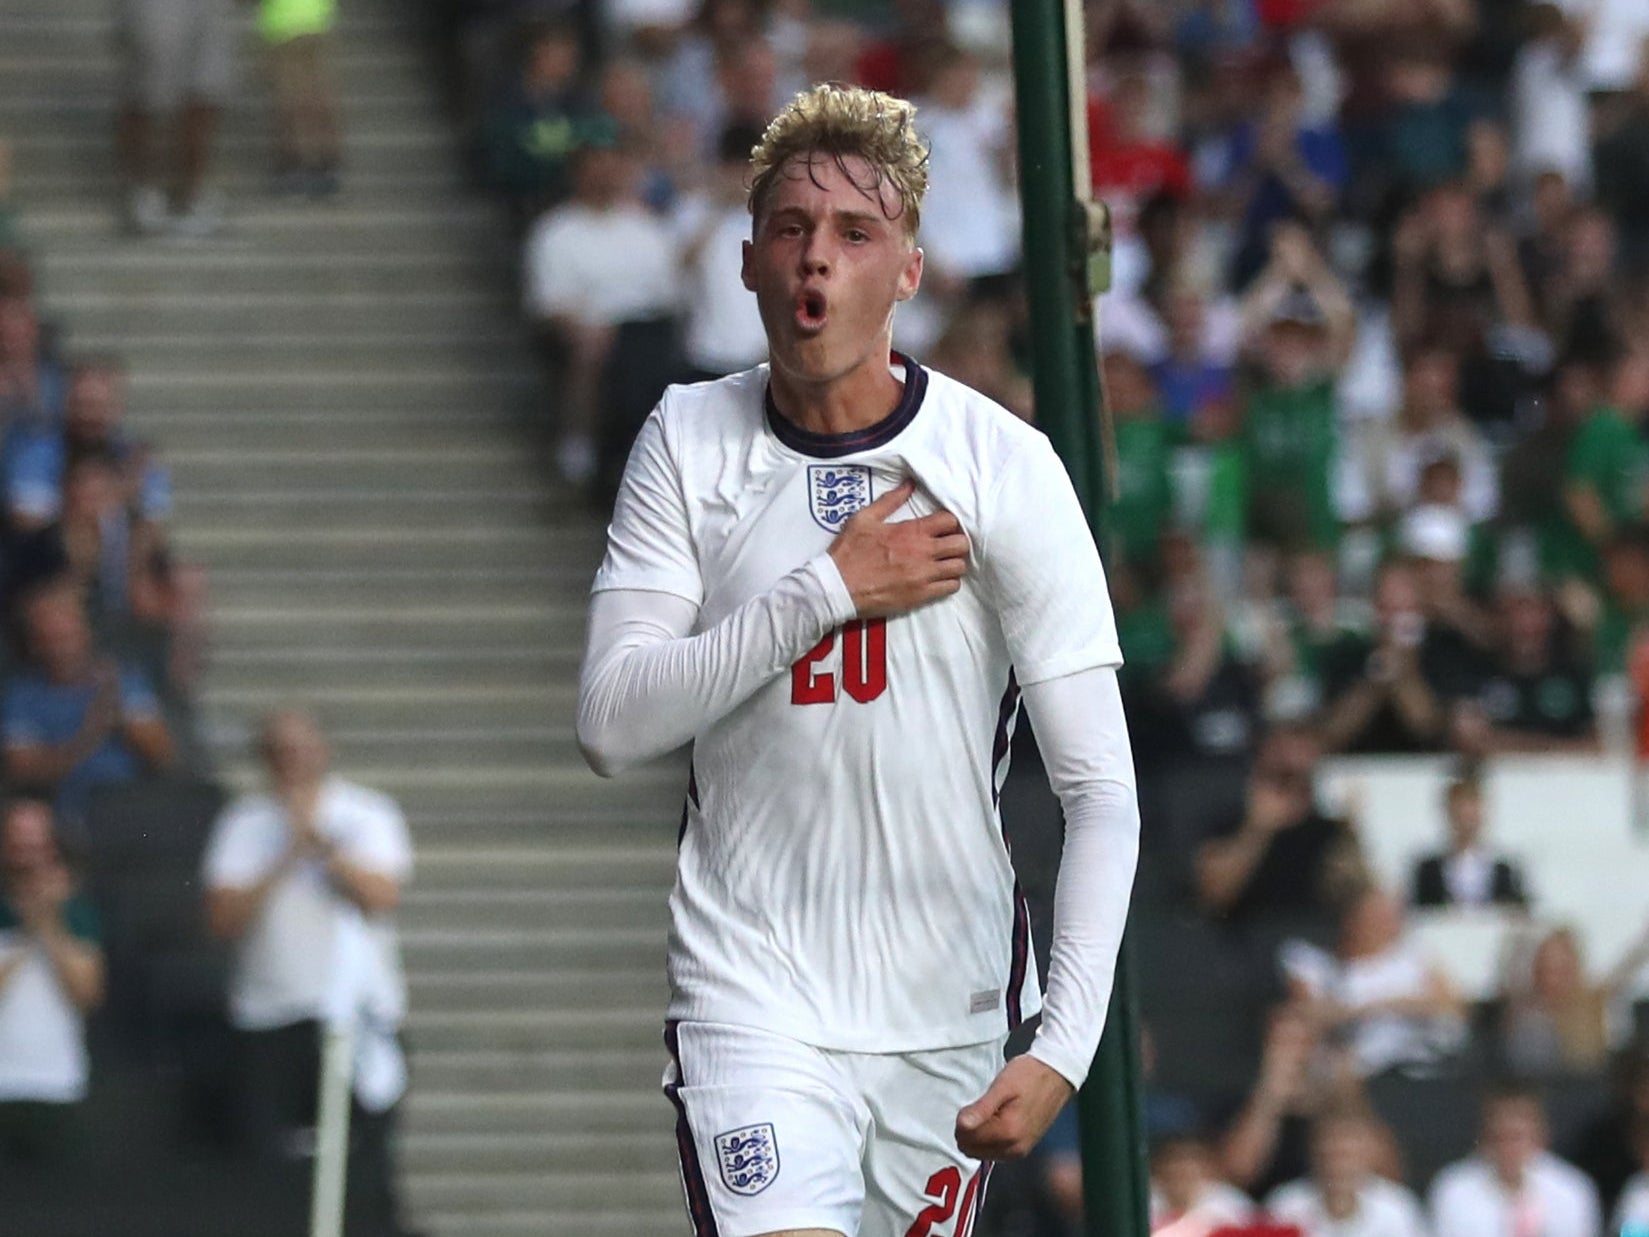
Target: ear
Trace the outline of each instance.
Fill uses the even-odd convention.
[[[921,248],[913,246],[900,275],[896,293],[896,301],[908,301],[918,292],[924,267],[924,253]]]
[[[753,246],[751,241],[745,240],[742,244],[741,271],[741,280],[746,290],[753,292],[757,291],[753,267]]]

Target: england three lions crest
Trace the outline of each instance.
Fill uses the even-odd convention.
[[[837,534],[852,515],[872,501],[870,466],[864,465],[811,464],[807,467],[810,512],[817,523],[829,533]]]
[[[733,1129],[716,1136],[715,1143],[722,1179],[728,1188],[738,1195],[754,1196],[766,1189],[777,1178],[780,1164],[774,1129],[770,1122]]]

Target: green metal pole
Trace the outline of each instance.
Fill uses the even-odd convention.
[[[1071,132],[1063,7],[1060,0],[1013,0],[1012,11],[1026,279],[1037,420],[1065,462],[1099,545],[1105,548],[1105,490],[1099,427],[1099,380],[1086,277],[1085,214],[1076,197],[1070,153]],[[1086,1232],[1091,1237],[1148,1237],[1149,1196],[1142,1116],[1137,1004],[1130,946],[1126,940],[1119,956],[1105,1033],[1077,1103],[1082,1136]]]

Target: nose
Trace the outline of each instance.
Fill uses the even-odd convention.
[[[830,243],[822,228],[814,231],[801,248],[800,259],[800,267],[803,277],[823,276],[829,274],[833,261],[833,254],[830,248]]]

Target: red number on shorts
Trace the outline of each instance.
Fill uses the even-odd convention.
[[[935,1172],[929,1179],[924,1192],[925,1196],[933,1201],[919,1213],[904,1237],[930,1237],[935,1227],[949,1221],[955,1212],[961,1190],[961,1173],[955,1166],[947,1166]]]
[[[877,619],[851,621],[840,629],[842,640],[842,690],[858,703],[868,703],[883,694],[887,686],[886,643],[886,619]],[[792,667],[792,703],[800,705],[833,703],[836,697],[836,677],[832,672],[815,669],[816,664],[830,654],[836,645],[836,632],[827,635]]]

